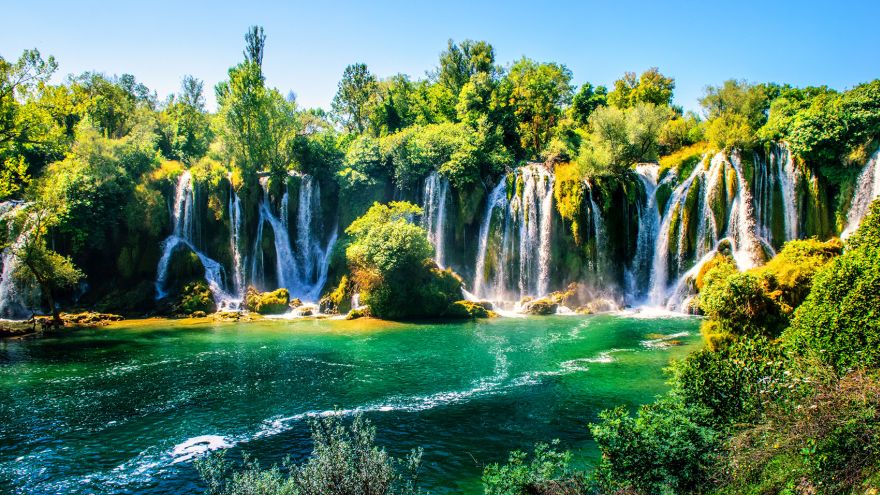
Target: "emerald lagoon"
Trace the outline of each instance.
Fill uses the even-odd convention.
[[[203,485],[191,461],[210,449],[228,448],[228,457],[237,461],[246,453],[267,467],[289,457],[299,462],[311,451],[309,417],[361,412],[377,427],[377,443],[396,456],[423,446],[422,485],[433,493],[478,493],[483,465],[505,461],[511,449],[530,449],[536,442],[559,438],[583,466],[599,457],[586,425],[604,408],[647,403],[666,389],[663,367],[699,346],[698,318],[618,312],[604,315],[503,318],[464,323],[393,323],[368,319],[350,321],[309,319],[226,323],[198,320],[124,322],[107,328],[79,331],[59,337],[0,341],[0,418],[0,491],[11,493],[134,493],[165,494],[202,491]]]

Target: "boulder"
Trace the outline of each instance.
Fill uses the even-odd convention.
[[[261,314],[281,314],[286,313],[289,309],[290,299],[288,290],[284,288],[280,288],[269,292],[258,292],[254,287],[249,287],[246,293],[245,302],[246,309]]]
[[[542,298],[526,302],[522,307],[522,312],[526,314],[535,315],[549,315],[556,314],[558,306],[559,304],[548,298]]]

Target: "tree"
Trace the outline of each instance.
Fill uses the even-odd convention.
[[[266,163],[265,151],[261,145],[264,137],[261,133],[260,121],[265,113],[266,90],[264,86],[262,76],[256,64],[246,62],[229,70],[229,79],[218,84],[216,90],[219,108],[218,115],[222,123],[220,128],[222,137],[235,164],[245,177],[254,176],[260,167]]]
[[[55,298],[56,292],[74,285],[83,277],[82,273],[73,263],[69,257],[62,256],[47,246],[46,239],[50,228],[57,223],[60,206],[55,200],[47,198],[18,209],[16,217],[12,219],[14,226],[11,230],[16,238],[10,242],[9,248],[14,262],[13,278],[19,286],[35,286],[46,302],[52,315],[53,325],[58,326],[63,325]]]
[[[597,107],[607,105],[607,89],[603,86],[599,86],[595,88],[588,82],[583,84],[573,98],[571,109],[572,117],[579,125],[586,125],[588,121],[589,117]]]
[[[450,39],[446,50],[440,54],[440,65],[436,73],[436,79],[439,84],[449,89],[451,93],[457,97],[466,83],[470,80],[473,75],[480,73],[487,74],[493,78],[495,74],[495,58],[493,45],[483,41],[464,40],[459,46]]]
[[[638,77],[632,72],[626,72],[622,78],[615,81],[614,88],[608,95],[608,103],[622,109],[632,107],[639,103],[650,103],[656,105],[667,105],[671,104],[675,84],[673,78],[662,75],[657,67],[652,67]]]
[[[266,38],[262,26],[250,26],[248,31],[245,35],[246,47],[243,53],[247,62],[254,64],[261,69],[262,65]]]
[[[659,106],[648,103],[640,103],[633,107],[624,109],[613,106],[598,107],[589,118],[590,138],[582,144],[578,159],[582,171],[589,174],[620,173],[626,170],[635,163],[655,160],[658,156],[660,131],[672,115],[672,110],[666,106]]]
[[[518,123],[518,129],[522,146],[532,157],[537,157],[552,136],[552,131],[562,116],[563,108],[571,102],[573,88],[570,84],[572,74],[565,66],[553,63],[539,63],[523,57],[512,66],[507,77],[512,85],[511,98],[513,105],[513,111]]]
[[[206,154],[213,137],[213,132],[210,126],[209,118],[205,110],[205,103],[203,93],[203,82],[191,76],[184,76],[182,83],[181,93],[173,99],[164,111],[164,116],[167,121],[167,127],[165,131],[168,150],[168,158],[182,161],[191,164]]]
[[[766,121],[770,101],[767,85],[753,85],[745,81],[729,80],[719,87],[708,86],[704,97],[700,101],[708,119],[706,130],[706,136],[711,144],[718,149],[751,149],[757,142],[756,132]]]
[[[378,84],[376,77],[368,71],[366,64],[359,63],[347,66],[339,83],[337,92],[332,103],[333,112],[346,129],[352,132],[362,133],[367,129],[371,107],[377,102]]]

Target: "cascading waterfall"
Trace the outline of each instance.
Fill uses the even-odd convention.
[[[435,171],[426,178],[423,194],[423,208],[424,212],[422,220],[423,227],[427,230],[429,240],[435,248],[435,260],[440,267],[445,267],[445,230],[446,212],[449,190],[449,182]]]
[[[861,221],[867,213],[870,205],[872,201],[880,196],[880,170],[878,170],[878,160],[880,160],[880,149],[878,149],[865,166],[858,179],[856,188],[847,216],[847,222],[846,226],[841,234],[841,238],[847,239],[858,228]]]
[[[754,156],[754,166],[755,170],[753,182],[754,202],[754,209],[758,235],[769,243],[777,245],[799,237],[799,214],[797,192],[797,186],[801,179],[801,175],[786,144],[782,143],[773,143],[766,160],[756,152]],[[784,238],[779,239],[773,228],[773,222],[776,215],[776,206],[782,206],[782,234]]]
[[[322,245],[323,223],[321,214],[320,189],[318,182],[308,175],[302,175],[297,200],[296,236],[293,244],[290,239],[288,216],[289,194],[285,191],[281,200],[281,211],[276,216],[270,202],[267,177],[261,178],[260,182],[263,189],[251,266],[251,283],[260,286],[265,285],[265,268],[261,244],[265,225],[272,229],[275,249],[275,262],[274,266],[278,286],[289,290],[291,297],[309,301],[316,301],[320,296],[320,292],[326,282],[330,255],[336,239],[336,229],[334,228],[326,245]]]
[[[590,267],[594,272],[601,272],[603,265],[605,255],[604,250],[606,246],[604,237],[605,229],[600,210],[595,200],[592,187],[588,181],[584,181],[584,186],[586,190],[589,201],[590,215],[590,227],[591,237],[593,241],[594,249],[592,255],[592,259],[589,261]]]
[[[644,205],[640,207],[639,216],[639,224],[635,255],[629,271],[627,292],[630,299],[634,301],[641,301],[645,296],[651,280],[652,262],[654,255],[655,243],[661,218],[656,196],[658,184],[659,165],[654,164],[641,164],[636,167],[636,173],[644,188],[646,198]]]
[[[500,182],[490,194],[480,232],[479,251],[475,270],[474,293],[479,297],[499,302],[517,300],[527,296],[540,296],[548,293],[550,281],[550,264],[553,210],[553,175],[544,167],[537,165],[528,165],[517,169],[514,180],[514,191],[507,191],[507,181]],[[508,270],[510,266],[517,267],[515,272]]]
[[[178,248],[186,247],[197,255],[205,271],[205,279],[212,291],[216,305],[221,309],[236,308],[240,305],[241,299],[227,291],[227,287],[224,267],[218,262],[210,258],[198,249],[194,240],[194,214],[195,193],[190,172],[185,170],[179,177],[172,210],[172,221],[173,227],[172,234],[162,242],[162,252],[157,269],[157,277],[155,284],[157,294],[156,299],[161,299],[167,296],[167,284],[169,264],[173,254]]]
[[[650,282],[649,302],[654,305],[663,305],[677,310],[685,302],[688,291],[687,282],[713,254],[720,242],[725,239],[730,240],[733,256],[740,269],[748,269],[762,262],[765,252],[772,251],[767,241],[758,237],[751,194],[744,176],[738,154],[734,152],[729,158],[720,152],[706,162],[706,158],[694,168],[693,172],[673,190],[664,211],[655,243]],[[670,283],[671,267],[677,278]],[[674,180],[673,176],[667,176],[664,181]]]
[[[242,233],[242,220],[241,201],[236,191],[230,186],[229,212],[230,218],[230,244],[233,261],[233,290],[235,294],[242,294],[244,290],[244,275],[243,270],[244,262],[241,251]]]

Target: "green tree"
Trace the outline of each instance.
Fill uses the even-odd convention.
[[[571,108],[572,118],[581,126],[587,125],[589,117],[596,108],[607,104],[607,89],[603,86],[599,86],[595,88],[588,82],[583,84],[573,98]]]
[[[266,38],[262,26],[255,26],[250,27],[248,31],[245,35],[246,45],[244,52],[243,52],[246,62],[254,64],[261,69],[262,67]]]
[[[51,195],[46,195],[38,201],[17,210],[16,218],[12,219],[13,227],[8,230],[15,238],[10,240],[9,247],[14,263],[13,277],[17,285],[27,287],[36,287],[45,300],[52,315],[53,325],[58,326],[63,325],[55,297],[58,291],[75,285],[83,276],[82,272],[74,265],[70,258],[61,255],[48,247],[47,240],[49,229],[58,223],[61,206]]]
[[[666,106],[659,106],[648,103],[640,103],[633,107],[622,109],[612,106],[603,106],[595,110],[589,119],[590,138],[583,142],[577,161],[582,171],[587,174],[622,173],[635,163],[656,160],[659,150],[659,137],[662,129],[672,115],[672,110]]]
[[[168,158],[179,160],[186,163],[193,163],[205,155],[214,137],[210,124],[209,117],[205,109],[205,102],[203,94],[203,82],[191,76],[184,76],[181,93],[170,101],[163,113],[167,124],[164,137],[168,151]]]
[[[706,137],[715,148],[728,150],[733,148],[748,149],[753,148],[757,142],[757,131],[766,121],[770,101],[768,86],[751,84],[745,81],[729,80],[719,87],[708,86],[704,97],[700,100],[708,119],[706,130]]]
[[[440,64],[435,75],[437,82],[449,90],[451,94],[457,97],[466,83],[476,74],[484,74],[494,77],[495,73],[495,54],[492,45],[484,41],[465,40],[459,45],[450,39],[446,50],[441,53],[439,62]]]
[[[552,137],[552,131],[563,115],[563,110],[571,101],[573,89],[570,83],[572,74],[565,66],[553,63],[539,63],[523,57],[511,67],[507,77],[511,84],[511,98],[514,114],[517,121],[521,144],[531,157],[537,157]]]
[[[634,72],[626,72],[622,78],[615,81],[614,88],[608,95],[607,99],[609,104],[622,109],[632,107],[639,103],[648,103],[656,105],[671,105],[675,84],[673,79],[662,74],[656,66],[644,72],[638,78]]]
[[[339,83],[337,92],[332,103],[332,108],[335,115],[347,130],[351,132],[363,133],[368,128],[369,116],[378,96],[378,83],[376,77],[368,71],[366,64],[359,63],[347,66]]]

